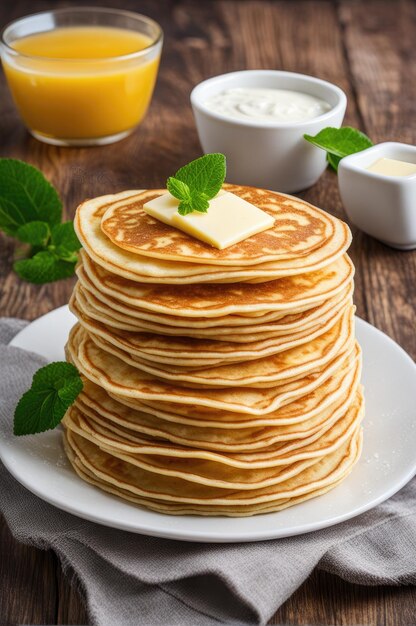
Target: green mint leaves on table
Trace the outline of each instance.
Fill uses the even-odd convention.
[[[83,387],[82,380],[78,371],[72,364],[64,362],[53,362],[41,368],[34,374],[31,387],[20,399],[16,407],[14,415],[14,434],[18,436],[23,435],[41,433],[55,428],[61,421],[66,411],[75,400]]]
[[[226,159],[224,155],[219,153],[211,153],[203,156],[193,161],[179,169],[176,173],[174,177],[169,177],[167,181],[167,189],[174,197],[180,200],[178,211],[182,216],[195,211],[206,213],[209,207],[209,200],[215,197],[220,190],[224,182],[226,173]]]
[[[311,143],[327,152],[327,160],[332,168],[337,171],[340,160],[344,157],[363,150],[372,146],[373,144],[369,137],[357,129],[350,127],[337,128],[327,127],[314,136],[305,134],[304,138]]]
[[[32,258],[18,260],[14,264],[14,269],[21,279],[36,284],[43,284],[70,277],[74,275],[75,263],[62,260],[57,257],[54,253],[47,250],[37,252]]]
[[[22,279],[33,283],[42,284],[69,277],[74,274],[77,252],[81,246],[76,235],[71,221],[62,223],[62,203],[55,189],[38,169],[20,160],[4,158],[0,160],[0,230],[29,246],[29,252],[24,259],[17,260],[14,264],[14,270]]]

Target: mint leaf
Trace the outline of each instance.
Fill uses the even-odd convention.
[[[181,201],[179,204],[178,209],[178,213],[181,215],[186,215],[193,212],[194,210],[193,206],[191,202]]]
[[[350,127],[337,128],[327,127],[314,136],[305,134],[304,138],[315,146],[327,151],[327,159],[333,169],[337,171],[339,162],[343,157],[363,150],[373,145],[369,137],[357,129]]]
[[[71,262],[76,262],[78,257],[77,252],[81,247],[81,245],[75,232],[72,220],[56,225],[52,227],[51,245],[49,247],[60,259]]]
[[[190,190],[192,195],[196,192],[200,194],[205,194],[207,200],[212,199],[220,190],[225,179],[226,171],[226,159],[224,155],[219,153],[211,153],[203,156],[193,161],[179,169],[175,174],[175,178],[187,184]]]
[[[42,284],[70,277],[74,275],[75,269],[75,262],[71,262],[59,259],[52,251],[47,250],[38,252],[31,258],[19,260],[14,263],[14,269],[21,278],[26,281],[37,284]]]
[[[334,154],[327,153],[327,161],[332,168],[333,169],[337,172],[339,163],[341,161],[341,157],[333,155]]]
[[[58,391],[65,388],[68,380],[69,384],[73,378],[79,378],[79,373],[75,366],[70,363],[63,361],[57,361],[43,367],[36,371],[33,377],[31,389],[42,389],[46,386],[53,386]]]
[[[365,134],[358,130],[351,127],[335,128],[328,127],[319,132],[316,136],[305,135],[303,137],[318,147],[324,149],[331,154],[341,157],[363,150],[373,145],[371,141]]]
[[[168,191],[175,197],[181,201],[178,207],[178,211],[181,215],[185,215],[194,211],[203,212],[207,212],[209,205],[208,201],[217,195],[225,179],[226,169],[226,160],[224,154],[215,153],[205,155],[180,168],[173,177],[168,178],[167,183]]]
[[[28,222],[19,227],[16,232],[16,236],[20,241],[36,246],[45,247],[49,240],[51,234],[49,226],[46,222],[40,221],[31,221],[33,222]]]
[[[167,188],[171,195],[178,199],[183,200],[186,202],[190,202],[192,198],[190,190],[188,185],[180,180],[174,177],[169,177],[167,181]]]
[[[207,211],[209,207],[209,202],[205,194],[197,195],[196,193],[192,198],[192,205],[194,210],[200,212],[207,212]]]
[[[17,260],[14,264],[14,269],[23,280],[40,284],[68,277],[74,275],[74,267],[78,257],[77,252],[81,246],[75,233],[72,221],[61,224],[62,204],[56,191],[37,168],[16,159],[0,159],[0,229],[32,247],[28,258]]]
[[[64,362],[54,362],[38,370],[34,375],[30,389],[21,397],[16,407],[14,415],[14,434],[18,436],[43,432],[54,428],[59,424],[68,408],[75,400],[83,388],[82,380],[78,371],[72,364]]]
[[[52,225],[61,222],[62,204],[55,189],[38,169],[17,159],[0,159],[0,229],[9,235],[15,235],[20,226],[29,222],[42,221]]]
[[[186,215],[195,211],[206,213],[209,207],[209,203],[203,195],[194,194],[190,201],[184,200],[179,203],[178,210],[179,215]]]
[[[19,227],[17,234],[22,241],[29,243],[33,246],[47,248],[39,251],[35,249],[33,257],[17,260],[14,264],[14,269],[23,280],[37,284],[41,284],[73,276],[78,257],[77,252],[81,245],[75,233],[72,221],[52,226],[52,232],[46,222],[31,222]]]

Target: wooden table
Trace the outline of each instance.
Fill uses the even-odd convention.
[[[145,13],[161,23],[166,36],[162,66],[153,103],[144,124],[131,137],[114,146],[91,149],[60,149],[38,143],[26,133],[16,114],[3,80],[1,84],[0,155],[20,158],[37,165],[62,193],[68,218],[82,199],[129,188],[160,187],[177,166],[201,154],[189,104],[190,87],[209,76],[243,68],[275,68],[315,75],[338,84],[349,95],[346,123],[363,129],[375,142],[393,140],[416,143],[416,3],[408,0],[325,1],[175,0],[100,0],[99,5],[115,5]],[[0,532],[0,622],[5,623],[87,624],[87,617],[77,591],[66,582],[56,555],[17,544],[3,522]],[[351,252],[357,269],[355,298],[359,315],[390,335],[416,358],[416,337],[413,320],[416,303],[416,253],[397,252],[356,231]],[[415,624],[416,592],[413,588],[357,587],[325,573],[315,573],[278,611],[271,623],[310,624]],[[39,287],[20,282],[11,270],[14,247],[12,239],[0,238],[0,314],[33,319],[67,302],[74,282],[69,280]],[[335,175],[327,170],[317,185],[299,195],[344,218]],[[70,3],[22,0],[0,4],[0,24],[25,14]]]

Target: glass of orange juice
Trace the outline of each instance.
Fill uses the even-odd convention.
[[[1,37],[1,54],[4,70],[14,101],[30,133],[39,140],[59,146],[77,146],[100,145],[114,142],[126,136],[141,122],[149,105],[156,80],[163,39],[161,27],[150,18],[132,12],[115,9],[77,7],[43,12],[19,19],[6,26]]]

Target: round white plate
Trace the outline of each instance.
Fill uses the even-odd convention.
[[[280,512],[244,518],[171,516],[151,512],[107,494],[83,481],[73,472],[64,454],[59,430],[28,437],[15,437],[9,432],[0,442],[0,455],[3,462],[14,477],[36,495],[59,508],[86,519],[108,526],[148,535],[190,541],[219,542],[242,542],[263,540],[300,534],[324,528],[356,516],[390,497],[408,482],[416,473],[415,437],[416,433],[416,366],[409,356],[391,339],[364,321],[357,319],[356,324],[357,335],[364,354],[363,380],[367,405],[364,423],[364,447],[361,459],[352,473],[339,487],[325,495]],[[64,356],[63,348],[70,328],[76,320],[65,306],[40,318],[28,326],[13,339],[12,345],[41,354],[49,360],[62,360]]]

